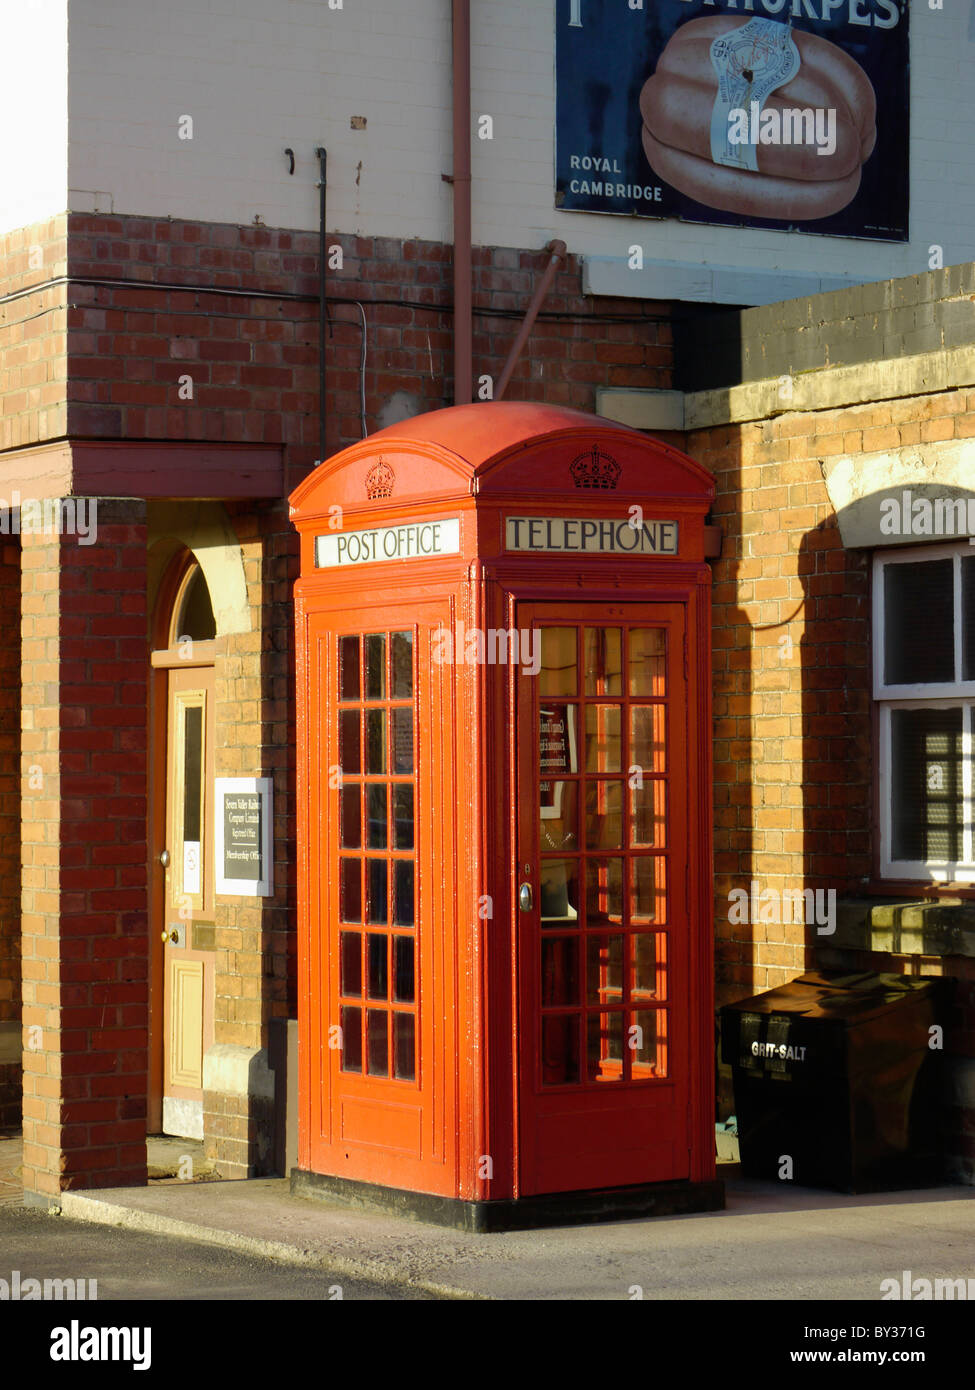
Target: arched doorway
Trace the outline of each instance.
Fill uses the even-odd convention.
[[[212,600],[202,568],[190,550],[181,551],[170,564],[159,590],[151,635],[150,786],[149,831],[150,861],[150,943],[151,1055],[148,1123],[151,1131],[198,1139],[203,1138],[203,1058],[214,1037],[214,880],[212,814],[214,775],[214,666],[216,630]]]

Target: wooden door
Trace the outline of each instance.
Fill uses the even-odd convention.
[[[684,607],[665,603],[624,605],[609,623],[583,604],[519,604],[518,627],[537,629],[542,661],[536,675],[522,668],[518,677],[517,750],[519,785],[516,917],[518,938],[520,1191],[523,1195],[684,1179],[690,1177],[689,970],[688,870],[693,856],[686,790],[688,723]]]
[[[212,803],[214,780],[213,667],[167,671],[166,846],[164,853],[164,916],[159,932],[163,945],[163,1060],[162,1125],[164,1133],[203,1138],[203,1055],[213,1040],[213,950],[200,948],[208,930],[212,935],[213,887]]]

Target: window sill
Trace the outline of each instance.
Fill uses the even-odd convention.
[[[894,954],[945,957],[975,957],[975,901],[892,898],[845,899],[837,901],[835,934],[817,940],[820,947]]]

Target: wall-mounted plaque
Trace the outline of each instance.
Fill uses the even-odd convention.
[[[272,836],[273,814],[272,782],[270,778],[218,778],[215,783],[216,795],[215,834],[216,893],[229,895],[268,896],[273,892]]]

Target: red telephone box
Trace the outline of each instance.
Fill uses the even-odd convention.
[[[671,447],[595,416],[540,404],[486,403],[435,411],[376,433],[321,464],[291,496],[292,518],[301,535],[301,576],[296,587],[300,1014],[299,1159],[292,1187],[391,1202],[478,1230],[604,1215],[712,1208],[723,1203],[714,1168],[709,627],[710,573],[705,558],[705,520],[715,488],[704,468]]]

